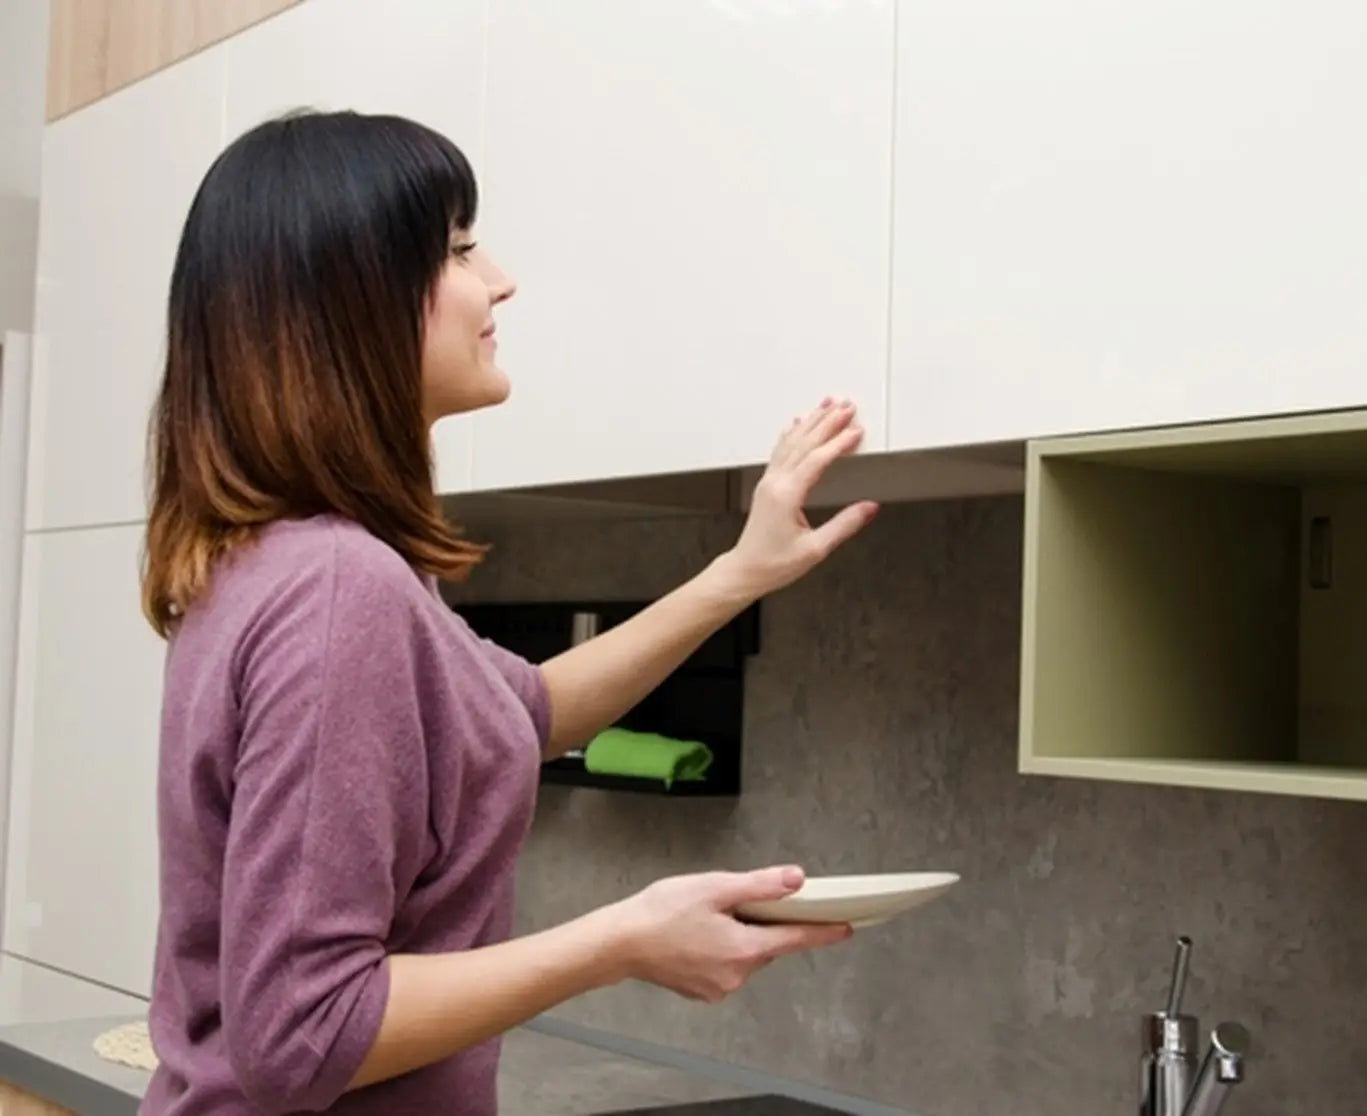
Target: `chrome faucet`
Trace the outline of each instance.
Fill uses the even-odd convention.
[[[1199,1023],[1196,1017],[1181,1012],[1192,941],[1185,935],[1179,938],[1166,1009],[1146,1015],[1143,1019],[1139,1116],[1218,1116],[1231,1088],[1242,1080],[1251,1039],[1247,1030],[1236,1022],[1221,1022],[1210,1033],[1208,1049],[1198,1068],[1197,1053]]]

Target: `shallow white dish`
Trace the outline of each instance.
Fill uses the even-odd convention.
[[[863,875],[814,877],[807,879],[798,891],[783,899],[742,904],[735,912],[740,918],[755,922],[849,923],[856,929],[880,924],[899,914],[937,898],[960,880],[958,874],[950,872],[916,872]]]

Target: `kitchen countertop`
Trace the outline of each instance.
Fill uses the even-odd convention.
[[[649,1112],[657,1116],[808,1116],[831,1111],[773,1097],[744,1097],[742,1090],[701,1076],[522,1028],[506,1036],[499,1084],[501,1116],[604,1116],[609,1113]],[[0,1026],[0,1080],[86,1116],[134,1116],[149,1078],[145,1072],[108,1062],[93,1052],[96,1036],[135,1017],[119,1016]],[[743,1100],[740,1107],[715,1102]]]
[[[0,1080],[75,1112],[95,1116],[134,1116],[149,1076],[142,1071],[108,1062],[94,1053],[93,1043],[101,1033],[122,1024],[134,1021],[134,1017],[122,1016],[8,1025],[0,1028]]]
[[[839,1116],[839,1111],[787,1097],[772,1095],[764,1095],[690,1103],[602,1113],[601,1116]]]
[[[585,1116],[646,1110],[663,1114],[688,1111],[676,1106],[735,1098],[742,1093],[735,1087],[680,1070],[523,1028],[506,1036],[499,1080],[500,1116]],[[709,1110],[706,1102],[698,1113]],[[767,1116],[757,1112],[748,1116]]]

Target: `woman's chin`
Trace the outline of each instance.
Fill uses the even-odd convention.
[[[498,368],[487,368],[477,384],[466,384],[457,396],[442,400],[433,407],[429,405],[429,413],[435,413],[435,421],[489,408],[502,403],[509,397],[511,390],[510,379]]]
[[[503,402],[509,397],[511,389],[510,379],[499,367],[490,361],[481,362],[476,379],[464,385],[462,410],[476,410],[494,406]]]
[[[491,399],[485,406],[497,405],[507,400],[511,393],[511,380],[500,368],[494,367],[490,369],[491,374],[490,379]]]

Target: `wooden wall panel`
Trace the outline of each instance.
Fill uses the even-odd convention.
[[[303,0],[51,0],[47,109],[47,120],[56,119],[285,9]]]

